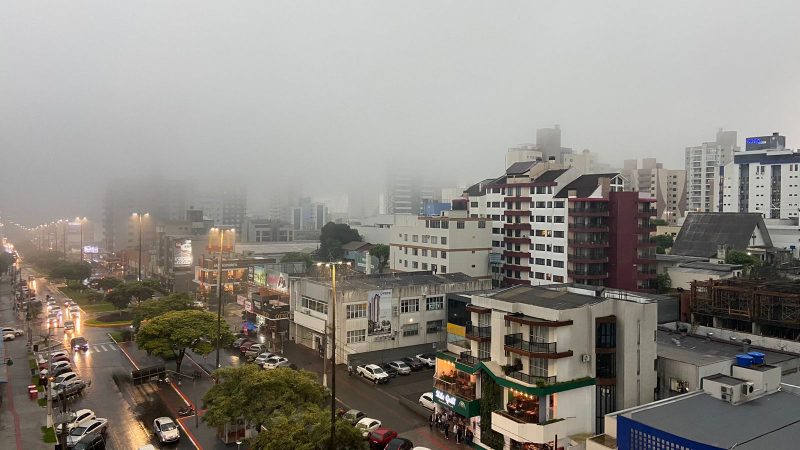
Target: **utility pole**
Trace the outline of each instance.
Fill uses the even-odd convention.
[[[224,240],[224,230],[220,228],[218,229],[219,235],[219,249],[217,269],[217,295],[218,305],[217,330],[216,353],[216,364],[215,369],[220,368],[220,353],[221,335],[222,311],[222,256]],[[230,231],[233,233],[236,231],[232,230]]]

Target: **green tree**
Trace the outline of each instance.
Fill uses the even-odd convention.
[[[328,410],[313,405],[294,414],[277,414],[271,417],[265,428],[254,440],[250,448],[257,450],[281,450],[285,449],[312,450],[329,449],[330,431],[330,414]],[[336,448],[349,450],[366,449],[368,444],[361,435],[361,431],[344,420],[336,420]]]
[[[49,275],[54,278],[63,278],[67,280],[78,281],[86,279],[91,275],[91,264],[84,262],[72,262],[60,261],[49,269]]]
[[[158,291],[152,287],[152,284],[142,280],[142,282],[129,282],[120,284],[110,291],[106,296],[106,300],[114,305],[119,311],[126,309],[134,299],[139,303],[153,297]]]
[[[670,224],[666,221],[667,220],[662,219],[651,219],[651,221],[650,221],[653,226],[665,226]]]
[[[323,226],[320,236],[320,247],[318,251],[319,259],[327,261],[338,259],[343,255],[341,246],[353,241],[358,241],[362,239],[357,231],[352,229],[346,224],[338,224],[330,222]]]
[[[194,306],[193,300],[188,294],[182,293],[175,293],[167,296],[154,299],[146,300],[137,305],[132,308],[132,324],[135,330],[138,330],[141,323],[171,311],[196,310],[202,310]]]
[[[192,310],[170,312],[153,318],[142,324],[136,334],[135,340],[138,347],[145,350],[149,354],[154,354],[162,356],[173,356],[176,361],[176,370],[180,372],[181,363],[187,349],[202,354],[207,354],[215,349],[217,334],[217,316],[211,312]],[[225,346],[233,342],[234,337],[227,326],[223,326],[221,332],[220,346]]]
[[[726,253],[725,262],[727,264],[736,264],[746,266],[752,266],[760,264],[760,260],[757,258],[745,252],[739,251],[729,251]]]
[[[671,288],[671,279],[669,274],[666,273],[657,275],[655,283],[656,285],[656,289],[658,293],[664,293],[668,292]]]
[[[373,256],[377,258],[379,263],[378,269],[379,273],[382,273],[386,266],[390,257],[390,247],[386,245],[382,244],[378,244],[371,247],[369,251],[370,256]]]
[[[666,249],[671,248],[674,244],[674,239],[672,235],[657,235],[651,237],[651,242],[655,243],[657,244],[656,253],[659,254],[666,254]]]
[[[219,369],[213,373],[220,381],[208,391],[203,399],[208,408],[202,419],[212,426],[220,426],[244,419],[249,426],[256,426],[267,423],[272,415],[278,413],[292,414],[308,406],[321,406],[330,398],[327,389],[319,384],[315,374],[303,370],[297,371],[287,368],[279,368],[272,370],[263,370],[253,363],[240,366]]]
[[[309,269],[313,264],[312,258],[310,254],[302,252],[290,252],[285,254],[281,261],[282,263],[303,262],[305,263],[305,270]]]
[[[117,278],[111,277],[104,277],[99,279],[97,283],[99,288],[103,290],[107,290],[114,289],[124,282]]]

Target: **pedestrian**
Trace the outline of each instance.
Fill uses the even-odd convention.
[[[456,443],[460,443],[460,428],[458,422],[456,422],[453,426],[453,433],[455,437],[456,441]]]
[[[445,438],[449,440],[449,427],[447,423],[445,423],[444,431],[445,437]]]
[[[429,427],[431,431],[433,430],[433,426],[435,421],[435,413],[432,413],[429,419]]]
[[[465,442],[467,445],[471,445],[473,440],[473,434],[471,430],[472,429],[467,428],[465,435]]]

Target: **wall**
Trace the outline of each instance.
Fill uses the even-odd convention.
[[[611,192],[609,196],[609,205],[610,213],[609,222],[610,232],[609,261],[608,265],[609,271],[608,286],[626,290],[637,290],[636,253],[636,239],[637,221],[636,214],[638,203],[638,192]]]

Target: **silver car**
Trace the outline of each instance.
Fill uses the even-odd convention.
[[[107,419],[103,418],[98,418],[84,423],[72,429],[67,437],[67,447],[74,447],[76,443],[86,436],[93,434],[103,434],[106,432],[108,423]]]
[[[405,362],[401,361],[393,361],[389,363],[390,367],[396,370],[399,374],[404,375],[409,375],[411,372],[411,367],[406,364]]]
[[[170,417],[160,417],[154,420],[153,429],[160,443],[176,442],[180,437],[180,432],[176,423]]]

